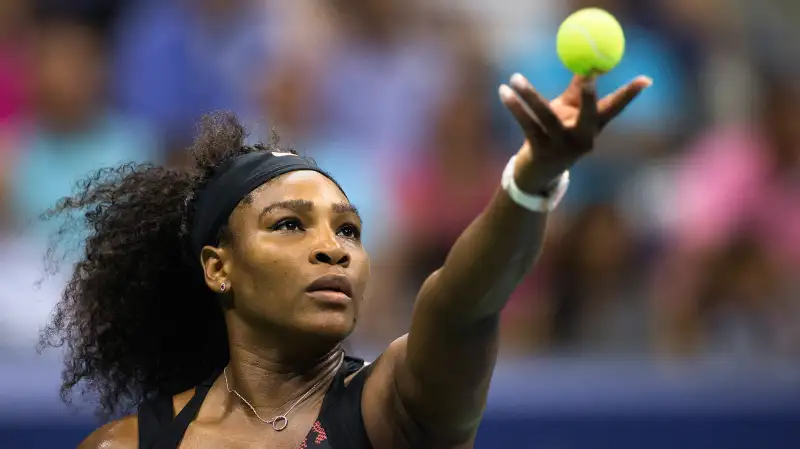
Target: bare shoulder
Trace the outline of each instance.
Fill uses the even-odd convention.
[[[361,402],[362,408],[362,414],[369,439],[374,447],[398,449],[407,449],[427,446],[420,440],[421,434],[420,429],[406,412],[405,407],[397,393],[395,371],[401,367],[406,354],[406,335],[392,342],[378,359],[372,364],[370,374],[364,385],[364,389]]]
[[[118,420],[109,423],[96,430],[79,445],[78,449],[136,449],[139,447],[138,436],[139,428],[137,415],[134,414]],[[192,389],[178,394],[173,397],[173,410],[181,410],[188,402],[194,394],[194,389]]]
[[[393,389],[396,369],[401,366],[406,356],[407,338],[407,334],[395,339],[380,356],[373,362],[369,366],[370,370],[369,377],[366,381],[365,386],[364,397],[368,399],[374,397],[385,397],[387,392]],[[366,364],[362,370],[368,367]],[[359,374],[355,373],[351,377]]]
[[[138,420],[135,415],[131,415],[122,419],[108,423],[96,430],[83,441],[78,447],[78,449],[138,449]]]
[[[369,377],[366,381],[362,398],[362,414],[369,439],[374,447],[397,449],[411,449],[421,447],[437,447],[451,449],[461,449],[472,448],[474,444],[474,435],[466,441],[450,441],[436,440],[420,426],[413,414],[409,412],[398,390],[398,377],[411,376],[406,363],[406,358],[414,355],[407,352],[407,343],[408,335],[406,334],[393,341],[373,364]]]
[[[351,374],[345,381],[347,383],[354,377],[369,366],[371,371],[369,380],[367,380],[367,384],[375,384],[376,382],[372,379],[379,379],[393,373],[396,364],[405,357],[405,353],[407,334],[395,339],[380,356],[373,363],[365,363],[364,367],[355,373]],[[380,379],[377,382],[380,383]]]

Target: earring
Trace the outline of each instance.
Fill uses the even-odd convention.
[[[221,292],[225,292],[226,288],[226,284],[223,282],[220,286],[220,290]]]

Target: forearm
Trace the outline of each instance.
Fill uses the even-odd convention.
[[[499,188],[486,208],[462,234],[452,248],[443,266],[426,280],[416,302],[407,344],[397,376],[398,392],[405,407],[424,427],[429,436],[447,443],[468,441],[473,436],[485,405],[487,391],[498,348],[499,314],[513,291],[539,254],[547,215],[532,212],[517,205],[503,189]]]
[[[499,189],[485,209],[460,236],[450,251],[442,268],[427,281],[422,291],[428,290],[429,294],[421,295],[420,299],[426,299],[437,304],[425,304],[432,309],[440,310],[451,316],[450,312],[457,309],[459,318],[469,320],[479,320],[498,314],[502,309],[518,284],[530,269],[541,251],[547,216],[543,213],[532,212],[516,204],[503,189]],[[533,165],[525,161],[518,161],[514,179],[542,179],[522,171]],[[527,191],[542,190],[541,184],[520,184],[520,188]]]

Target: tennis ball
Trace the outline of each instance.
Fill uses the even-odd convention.
[[[586,8],[571,14],[560,26],[557,35],[557,53],[564,65],[575,74],[584,75],[607,72],[614,68],[623,57],[625,44],[624,34],[621,26],[614,16],[606,11],[599,8]]]

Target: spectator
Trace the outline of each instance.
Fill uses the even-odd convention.
[[[498,177],[502,170],[505,160],[494,147],[491,130],[490,105],[495,101],[494,90],[489,88],[491,76],[487,73],[484,55],[461,49],[457,72],[461,78],[451,80],[446,97],[437,110],[427,145],[415,156],[396,166],[394,180],[395,193],[400,209],[398,216],[401,221],[398,227],[406,256],[402,266],[409,270],[405,275],[410,288],[416,288],[430,272],[441,266],[448,250],[461,232],[483,208],[496,190]]]
[[[258,77],[254,89],[256,93],[254,105],[257,112],[251,119],[251,140],[268,139],[272,128],[277,128],[282,139],[286,140],[289,145],[303,151],[314,150],[308,145],[320,136],[316,131],[316,102],[320,94],[322,72],[314,70],[314,66],[305,60],[288,56],[279,60],[275,67],[265,68],[263,76]]]
[[[734,245],[741,234],[746,232],[761,257],[763,251],[779,270],[796,271],[800,264],[800,188],[798,180],[800,169],[800,133],[793,120],[799,112],[800,89],[792,78],[774,77],[765,81],[766,92],[758,119],[753,123],[712,129],[690,146],[685,156],[677,165],[672,192],[674,196],[667,202],[680,206],[680,211],[668,225],[669,239],[673,242],[662,273],[658,290],[667,316],[685,316],[698,308],[697,299],[703,280],[700,274],[705,272],[702,268],[713,254],[726,254],[725,249]]]
[[[270,34],[273,23],[263,23],[273,16],[265,15],[260,3],[247,0],[178,0],[172,1],[147,0],[133,4],[116,29],[114,58],[113,62],[116,100],[123,110],[147,122],[159,131],[170,145],[182,145],[191,137],[194,124],[202,114],[212,110],[226,109],[242,112],[247,110],[248,87],[253,85],[253,76],[270,54]]]
[[[700,266],[696,287],[692,292],[690,303],[695,307],[683,309],[682,314],[672,316],[673,322],[667,338],[671,348],[694,352],[718,353],[743,356],[798,356],[798,327],[800,320],[798,304],[792,300],[794,294],[787,270],[781,269],[752,235],[745,234],[734,238],[725,246],[712,251]]]
[[[650,349],[650,312],[644,299],[642,278],[645,271],[637,257],[635,237],[620,213],[612,205],[598,204],[583,209],[551,248],[549,262],[544,266],[549,281],[543,290],[552,319],[551,344],[556,351],[575,352],[644,354]]]
[[[332,16],[337,18],[341,38],[327,56],[323,91],[320,100],[321,125],[319,131],[326,137],[346,136],[346,140],[356,139],[359,145],[382,157],[397,161],[411,156],[411,152],[422,145],[433,112],[442,96],[453,70],[453,62],[438,36],[420,32],[416,16],[417,12],[410,2],[399,0],[368,0],[364,1],[338,0],[332,3]]]
[[[96,28],[78,19],[58,17],[44,19],[38,28],[34,58],[34,100],[35,110],[32,119],[23,125],[17,143],[15,167],[11,184],[11,202],[15,216],[22,221],[36,216],[53,205],[58,199],[69,194],[78,178],[98,168],[130,160],[142,161],[156,156],[156,142],[148,129],[112,111],[106,105],[106,56],[101,35]]]
[[[20,115],[26,111],[29,105],[28,100],[29,88],[28,84],[29,54],[28,40],[29,36],[29,2],[22,0],[5,0],[0,3],[0,127],[7,126],[10,121],[18,119]]]
[[[800,170],[800,130],[793,120],[800,111],[800,86],[794,80],[773,78],[763,82],[766,89],[760,115],[755,123],[712,129],[690,146],[677,171],[675,194],[680,200],[681,212],[672,229],[677,240],[686,251],[703,248],[724,246],[743,227],[753,228],[757,239],[785,263],[800,267],[800,186],[797,175]]]

